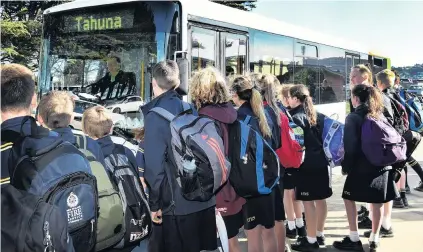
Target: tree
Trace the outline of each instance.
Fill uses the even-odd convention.
[[[2,50],[0,55],[2,64],[6,62],[23,64],[34,70],[38,69],[38,62],[41,44],[42,28],[42,14],[44,10],[55,5],[62,3],[64,1],[32,1],[27,0],[23,1],[1,1],[1,20],[0,24],[1,30],[1,44]]]
[[[231,7],[246,11],[250,11],[254,8],[256,8],[256,4],[257,0],[244,1],[240,1],[222,0],[211,0],[211,1]]]

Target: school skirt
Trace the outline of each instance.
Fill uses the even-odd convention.
[[[256,197],[246,198],[246,202],[243,206],[242,212],[243,210],[244,228],[246,230],[250,230],[260,225],[268,229],[273,228],[275,223],[275,189],[269,194]]]
[[[394,199],[399,196],[396,187],[394,180],[394,170],[382,170],[384,171],[375,170],[374,172],[362,173],[356,171],[355,172],[353,168],[348,175],[345,182],[342,194],[342,198],[349,200],[370,203],[385,203],[390,201]]]
[[[295,179],[297,175],[298,171],[298,169],[295,169],[291,168],[289,169],[285,169],[285,174],[283,178],[283,185],[285,190],[290,190],[295,188]]]
[[[295,194],[296,200],[304,201],[308,201],[321,200],[326,199],[332,196],[333,192],[332,193],[331,176],[331,171],[329,167],[322,168],[312,169],[303,170],[300,168],[296,176],[295,181]]]

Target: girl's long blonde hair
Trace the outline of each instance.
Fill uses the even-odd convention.
[[[195,73],[190,82],[190,95],[193,102],[196,106],[198,110],[199,109],[206,104],[220,104],[229,102],[230,98],[228,88],[226,84],[225,79],[220,72],[216,69],[212,67],[208,67]]]
[[[277,104],[276,98],[277,96],[277,89],[280,85],[280,83],[278,79],[274,75],[270,74],[266,74],[262,76],[262,78],[258,81],[259,89],[261,90],[261,94],[263,98],[268,104],[276,114],[277,120],[278,125],[281,125],[281,119],[279,115],[280,115],[281,111]]]
[[[271,137],[271,130],[268,124],[266,117],[261,94],[253,84],[252,80],[247,76],[239,76],[234,79],[231,88],[235,92],[236,92],[240,100],[248,101],[252,108],[254,115],[258,118],[259,122],[260,131],[264,137]]]

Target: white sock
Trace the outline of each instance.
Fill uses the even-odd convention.
[[[288,227],[290,230],[294,230],[296,228],[296,224],[295,221],[288,221]]]
[[[386,217],[387,216],[383,216],[382,221],[382,227],[388,230],[391,228],[391,219]]]
[[[317,231],[316,235],[317,233],[317,237],[324,237],[324,235],[323,231]]]
[[[372,241],[377,243],[378,241],[379,243],[379,238],[380,238],[378,234],[374,234],[373,231],[370,235],[369,240],[371,243]]]
[[[317,242],[317,238],[315,236],[314,238],[307,236],[307,239],[310,244],[315,244],[313,243]]]
[[[300,228],[304,227],[304,222],[303,218],[297,218],[295,219],[296,227]]]
[[[350,233],[349,237],[352,242],[358,242],[360,240],[358,231],[350,231]]]

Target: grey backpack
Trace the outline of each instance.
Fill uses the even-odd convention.
[[[86,156],[90,164],[93,174],[96,178],[97,182],[98,195],[99,209],[99,213],[97,227],[97,240],[95,250],[98,251],[114,246],[120,241],[121,241],[125,233],[124,224],[124,215],[122,203],[119,193],[115,188],[111,180],[111,177],[103,165],[95,159],[94,155],[87,149],[87,140],[85,135],[76,135],[76,142],[80,151]]]
[[[175,116],[163,108],[157,107],[151,110],[170,122],[171,136],[172,134],[171,145],[172,153],[177,169],[177,180],[184,198],[190,201],[208,201],[218,192],[227,181],[230,173],[231,165],[225,155],[223,141],[219,133],[219,129],[213,120],[205,116],[198,116],[192,108],[186,103],[182,101],[184,112]]]

